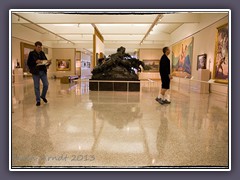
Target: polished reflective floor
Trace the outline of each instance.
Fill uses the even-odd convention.
[[[42,100],[40,107],[35,106],[35,99],[32,78],[26,78],[22,84],[13,84],[12,93],[11,145],[12,149],[11,167],[84,167],[88,166],[95,167],[192,167],[229,167],[228,137],[229,129],[228,109],[225,96],[214,94],[201,94],[197,93],[171,90],[171,105],[161,105],[154,100],[158,93],[158,84],[154,85],[142,82],[140,92],[89,91],[88,82],[79,80],[69,84],[61,84],[59,80],[49,79],[49,90],[47,96],[49,103],[45,104]]]

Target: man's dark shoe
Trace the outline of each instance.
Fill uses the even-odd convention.
[[[160,100],[158,102],[162,105],[165,103],[163,99],[160,98]]]
[[[42,98],[44,102],[47,103],[48,102],[46,98],[41,97],[41,100]]]
[[[163,105],[164,103],[164,101],[160,98],[159,99],[158,97],[154,99],[159,103]]]
[[[38,102],[37,101],[36,106],[40,106],[40,104],[42,103]]]
[[[165,104],[170,104],[171,102],[166,99],[164,101]]]
[[[160,99],[160,98],[156,97],[155,99],[158,103]]]

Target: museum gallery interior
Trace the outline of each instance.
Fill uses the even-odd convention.
[[[230,11],[226,10],[218,11],[143,11],[138,10],[128,11],[70,11],[10,10],[9,16],[10,30],[9,40],[10,44],[10,61],[9,73],[11,94],[10,101],[10,159],[9,163],[10,169],[33,168],[80,168],[141,168],[158,169],[182,167],[197,168],[230,169],[229,153],[230,131],[229,107],[230,57]],[[41,105],[36,107],[33,79],[27,63],[29,52],[34,50],[36,41],[42,42],[42,50],[51,64],[47,69],[47,76],[49,85],[46,97],[48,102],[41,101]],[[169,55],[172,78],[166,96],[172,103],[162,105],[155,100],[161,90],[161,81],[159,71],[160,59],[166,46],[171,50]],[[40,91],[44,86],[40,81]]]

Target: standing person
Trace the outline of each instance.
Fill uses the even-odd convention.
[[[34,88],[36,99],[36,106],[40,106],[40,98],[46,103],[48,102],[46,98],[46,94],[48,89],[47,68],[51,63],[51,60],[47,60],[47,59],[44,52],[42,50],[42,44],[40,41],[36,41],[38,42],[35,42],[35,49],[29,53],[27,64],[30,70],[30,72],[32,75],[33,80],[34,84]],[[40,78],[43,84],[43,89],[41,95],[40,94]]]
[[[170,79],[172,79],[172,75],[170,73],[170,61],[168,57],[167,57],[170,53],[170,49],[168,47],[164,47],[163,50],[163,54],[160,60],[159,66],[159,70],[162,83],[162,86],[161,91],[158,96],[155,100],[161,104],[170,104],[170,102],[165,96],[166,91],[170,88]]]

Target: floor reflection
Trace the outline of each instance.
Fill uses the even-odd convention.
[[[75,166],[128,167],[149,166],[162,167],[171,166],[228,166],[228,111],[221,97],[210,94],[184,93],[176,91],[171,91],[171,99],[172,103],[168,105],[161,105],[154,100],[158,92],[158,88],[154,87],[145,87],[139,92],[89,91],[88,81],[81,82],[79,81],[69,84],[61,84],[59,80],[49,80],[49,90],[47,96],[49,103],[46,104],[42,103],[40,107],[35,107],[35,98],[32,79],[28,79],[25,83],[13,86],[12,106],[13,111],[12,116],[12,162],[13,166],[29,166],[36,167],[40,166],[44,167],[55,166],[59,167],[64,166],[70,167]],[[87,157],[86,162],[83,157]]]
[[[49,154],[53,149],[53,144],[50,139],[49,133],[49,129],[50,123],[48,113],[48,107],[47,105],[40,108],[36,108],[35,117],[35,132],[32,136],[31,141],[31,154],[37,158],[37,164],[40,166],[45,165],[45,163],[47,159],[47,154]]]
[[[130,101],[128,96],[122,94],[119,99],[119,96],[112,96],[111,99],[105,100],[99,100],[99,95],[95,96],[90,93],[89,97],[92,102],[92,110],[96,113],[96,117],[101,120],[107,121],[110,125],[117,127],[119,129],[121,129],[127,126],[129,122],[132,122],[137,119],[142,117],[141,108],[140,110],[139,103],[139,93],[137,94],[135,93],[138,97],[136,97],[134,101],[133,96]]]
[[[166,106],[162,108],[161,107],[160,123],[157,133],[157,140],[156,144],[158,153],[158,156],[157,157],[159,162],[164,156],[164,153],[167,140],[168,136],[168,119],[167,112],[167,108]]]

